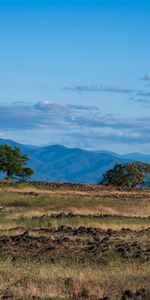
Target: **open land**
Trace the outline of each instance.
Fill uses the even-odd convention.
[[[43,183],[14,183],[0,182],[0,299],[63,299],[89,299],[97,300],[101,299],[124,300],[150,300],[150,189],[117,190],[95,185]]]

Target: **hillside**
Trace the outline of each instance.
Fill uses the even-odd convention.
[[[100,151],[89,151],[77,148],[68,148],[63,146],[57,145],[41,147],[20,144],[10,140],[0,139],[0,144],[8,144],[12,146],[19,146],[23,152],[29,155],[30,159],[29,165],[34,169],[34,175],[31,180],[49,181],[58,182],[69,182],[76,183],[74,182],[87,183],[98,183],[101,178],[103,173],[110,168],[117,162],[123,163],[130,160],[140,160],[146,162],[150,162],[150,155],[144,155],[136,153],[133,153],[125,155],[120,155],[116,153],[111,152],[102,150]]]

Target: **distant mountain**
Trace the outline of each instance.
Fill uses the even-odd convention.
[[[29,145],[25,145],[17,143],[11,140],[0,139],[0,144],[7,144],[11,146],[17,146],[21,148],[22,152],[28,154],[30,158],[29,165],[34,170],[34,174],[31,180],[46,181],[60,182],[85,183],[98,183],[102,177],[102,174],[112,167],[117,162],[124,163],[128,161],[132,161],[139,160],[143,162],[150,162],[150,155],[146,155],[142,154],[134,153],[123,155],[103,150],[97,151],[89,151],[78,148],[68,148],[63,146],[57,145],[50,146],[40,147]]]
[[[127,154],[121,156],[126,159],[130,159],[138,161],[150,163],[150,155],[146,154],[134,153],[131,153]]]
[[[0,145],[5,144],[7,144],[11,146],[12,147],[20,147],[23,152],[27,151],[28,153],[34,151],[34,150],[39,149],[39,147],[31,145],[27,145],[21,144],[17,142],[13,141],[9,139],[4,139],[0,138]]]

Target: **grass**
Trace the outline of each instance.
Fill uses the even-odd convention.
[[[47,197],[49,196],[34,196],[28,194],[26,195],[19,193],[8,193],[0,190],[0,206],[15,207],[31,207],[40,206],[38,207],[45,206],[54,206],[58,207],[60,206],[64,207],[71,206],[88,207],[101,205],[105,207],[116,208],[114,209],[119,208],[123,211],[123,209],[127,208],[131,210],[134,207],[141,209],[143,208],[144,211],[147,215],[147,209],[149,214],[150,214],[150,206],[148,202],[146,201],[141,201],[129,199],[130,200],[125,200],[121,198],[117,199],[112,197],[111,199],[104,198],[84,197],[73,196],[68,195],[62,196],[61,197],[57,196]]]
[[[65,225],[73,227],[78,227],[82,226],[87,227],[104,228],[105,229],[110,228],[119,230],[119,229],[123,228],[121,227],[133,229],[137,229],[139,230],[144,228],[148,228],[150,224],[150,219],[148,218],[141,218],[135,217],[137,218],[129,217],[123,217],[119,218],[114,216],[109,216],[104,218],[86,217],[77,217],[57,219],[58,218],[51,218],[50,216],[46,216],[46,215],[41,218],[37,217],[39,216],[33,218],[31,217],[24,216],[23,211],[16,212],[14,210],[10,211],[2,212],[0,214],[0,229],[6,229],[14,227],[19,227],[17,226],[28,228],[37,228],[53,226],[53,227],[57,227],[61,225]]]
[[[61,225],[65,225],[73,227],[77,227],[84,226],[84,227],[109,228],[116,229],[114,228],[120,229],[123,227],[131,228],[132,229],[136,229],[134,228],[140,229],[149,227],[149,220],[141,219],[132,219],[134,218],[122,219],[112,218],[110,217],[102,219],[90,218],[79,218],[73,218],[67,219],[69,218],[59,219],[55,219],[47,217],[45,217],[41,220],[27,219],[22,220],[22,219],[17,220],[16,226],[24,226],[27,228],[31,227],[34,228],[43,227],[47,227],[50,223],[51,225],[52,226],[57,227]]]
[[[100,227],[105,229],[110,228],[117,230],[121,229],[122,227],[126,227],[139,230],[140,229],[149,227],[149,219],[141,218],[149,214],[150,207],[149,202],[142,203],[136,200],[130,201],[132,200],[112,199],[106,199],[74,197],[51,197],[35,196],[13,193],[8,193],[0,190],[0,205],[2,209],[0,212],[0,229],[8,229],[13,227],[22,226],[29,228],[46,227],[50,225],[57,227],[63,224],[75,227],[83,226],[90,227]],[[37,217],[44,215],[50,215],[53,213],[58,213],[62,211],[66,213],[71,211],[75,213],[88,214],[94,214],[101,213],[113,215],[118,214],[122,215],[121,219],[113,217],[101,218],[96,219],[91,217],[82,218],[82,217],[67,219],[69,218],[59,219],[55,219],[45,216],[43,219]],[[133,215],[141,216],[140,218],[132,218]],[[128,219],[124,216],[128,216]]]
[[[149,272],[149,268],[147,264],[138,265],[133,262],[129,264],[116,262],[116,264],[98,267],[89,265],[82,266],[76,263],[74,263],[65,265],[63,261],[55,264],[46,262],[19,261],[13,264],[9,258],[5,260],[0,259],[0,290],[8,290],[15,295],[28,299],[33,296],[39,296],[46,300],[48,296],[48,299],[70,299],[69,297],[74,293],[79,293],[86,289],[89,294],[101,297],[112,294],[119,298],[119,294],[124,290],[124,286],[128,289],[136,290],[142,287],[148,288]]]

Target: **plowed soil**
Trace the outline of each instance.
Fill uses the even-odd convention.
[[[106,231],[100,229],[94,228],[79,227],[77,230],[66,226],[61,226],[57,229],[51,228],[44,228],[33,230],[25,231],[21,234],[13,235],[13,230],[10,235],[4,235],[0,237],[0,255],[8,255],[12,257],[12,260],[23,258],[32,258],[43,259],[45,258],[53,261],[66,256],[71,255],[78,259],[82,259],[85,257],[92,260],[104,256],[109,253],[117,254],[124,258],[136,258],[148,261],[150,258],[150,229],[147,229],[139,231],[134,231],[127,229],[123,229],[120,231],[114,231],[110,229]]]

